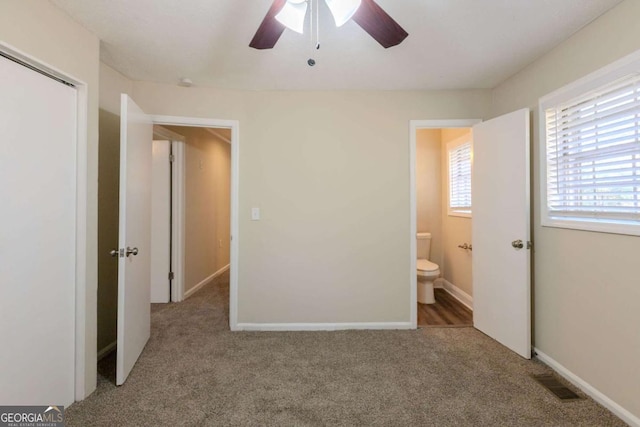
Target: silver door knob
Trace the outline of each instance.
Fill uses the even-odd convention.
[[[516,240],[511,243],[514,248],[519,249],[521,249],[525,246],[524,245],[522,240]]]
[[[117,249],[112,249],[109,253],[111,257],[117,257],[119,254],[119,250]]]
[[[127,247],[126,252],[126,256],[128,257],[131,255],[136,256],[138,253],[138,248],[136,247],[133,248]]]

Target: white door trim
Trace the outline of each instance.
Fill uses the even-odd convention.
[[[88,184],[87,180],[88,124],[88,87],[85,82],[22,51],[10,45],[0,41],[0,51],[21,61],[36,69],[57,77],[74,85],[77,92],[77,112],[76,183],[76,235],[75,308],[75,387],[74,394],[76,402],[88,396],[87,390],[92,390],[91,386],[87,388],[86,379],[94,376],[97,359],[97,344],[95,314],[87,316],[87,300],[94,301],[98,289],[88,289],[87,284],[96,280],[95,274],[88,278],[87,263],[87,218],[88,214],[87,205],[87,198]]]
[[[223,128],[231,130],[231,212],[230,287],[229,313],[230,327],[232,331],[238,330],[237,316],[238,312],[238,288],[239,244],[239,222],[238,218],[239,208],[239,121],[235,120],[226,120],[186,117],[151,115],[152,121],[158,125],[170,125],[179,126]],[[184,215],[184,211],[178,214]],[[181,205],[184,206],[184,200]],[[185,284],[182,280],[182,286]],[[184,295],[182,291],[180,295]]]
[[[460,128],[469,128],[483,120],[479,119],[455,119],[453,120],[410,120],[409,172],[410,178],[409,194],[410,204],[410,228],[409,236],[410,258],[410,279],[409,288],[410,296],[409,300],[410,308],[410,321],[412,330],[417,328],[417,277],[416,272],[417,248],[416,244],[417,222],[416,167],[416,130],[423,129]]]

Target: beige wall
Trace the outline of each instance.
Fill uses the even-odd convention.
[[[535,346],[635,415],[640,418],[640,259],[640,237],[540,227],[539,165],[538,98],[640,48],[640,0],[627,0],[577,33],[569,39],[516,75],[493,90],[493,116],[528,106],[533,110],[533,141],[534,203],[535,293],[534,298]]]
[[[103,350],[117,340],[117,313],[118,259],[110,256],[108,251],[118,247],[119,187],[119,155],[120,133],[120,93],[132,93],[132,82],[113,69],[101,63],[100,68],[99,129],[98,199],[98,286],[97,309],[97,351]]]
[[[88,88],[87,169],[87,187],[86,192],[88,209],[85,217],[79,218],[80,223],[87,222],[86,250],[87,264],[82,280],[87,286],[79,289],[79,296],[86,307],[86,323],[77,333],[83,336],[87,346],[85,350],[79,348],[77,363],[84,363],[86,374],[84,384],[78,384],[76,395],[85,396],[92,392],[96,385],[96,324],[97,268],[96,256],[97,240],[97,211],[98,112],[99,41],[96,37],[48,2],[37,0],[2,0],[0,4],[0,41],[86,83]]]
[[[426,119],[484,117],[489,102],[488,91],[402,92],[237,92],[193,87],[187,88],[136,81],[133,98],[149,113],[240,120],[239,277],[239,323],[380,322],[408,322],[410,270],[409,231],[409,119]],[[261,207],[261,221],[250,221],[250,207]]]
[[[442,182],[441,159],[441,138],[439,129],[418,129],[416,137],[416,180],[417,232],[430,232],[432,236],[430,260],[442,266],[442,247],[443,243],[442,230]]]
[[[201,128],[170,126],[163,126],[186,137],[185,148],[185,293],[230,263],[230,144]],[[219,129],[218,131],[230,139],[230,130]]]
[[[442,183],[442,215],[443,249],[442,277],[469,295],[473,296],[472,279],[472,251],[462,249],[457,246],[466,243],[472,244],[471,236],[472,226],[472,219],[467,217],[453,216],[448,215],[448,165],[447,144],[460,138],[471,138],[471,130],[467,128],[454,129],[441,129],[442,153],[441,159],[443,176]]]

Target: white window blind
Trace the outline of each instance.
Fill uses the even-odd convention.
[[[472,146],[470,140],[461,144],[458,144],[448,149],[449,163],[449,209],[450,213],[471,213],[472,205],[471,176],[471,160]]]
[[[634,75],[623,78],[589,93],[552,107],[545,109],[546,131],[546,153],[547,207],[549,217],[604,221],[640,222],[640,76]]]

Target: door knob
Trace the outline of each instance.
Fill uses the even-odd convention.
[[[119,254],[119,250],[117,249],[112,249],[109,253],[111,257],[117,257]]]
[[[128,257],[131,255],[136,256],[138,253],[138,248],[136,247],[133,248],[127,247],[126,252],[126,256]]]
[[[524,245],[522,240],[516,240],[511,243],[514,248],[519,249],[521,249],[525,246]]]

